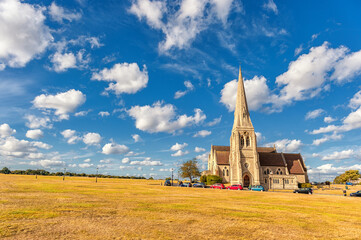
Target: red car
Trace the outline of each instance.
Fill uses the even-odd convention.
[[[227,189],[230,190],[243,190],[243,188],[241,184],[236,184],[234,185],[228,186]]]
[[[225,188],[224,184],[220,183],[216,183],[210,186],[212,187],[210,188],[215,189],[225,189]]]

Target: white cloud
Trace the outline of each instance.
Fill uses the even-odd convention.
[[[91,159],[89,158],[87,159],[85,159],[84,162],[87,163],[91,162]]]
[[[164,169],[162,168],[157,171],[164,172],[171,172],[172,170],[172,168],[168,169]]]
[[[347,81],[351,81],[350,80],[357,75],[361,74],[361,51],[357,51],[359,52],[355,52],[348,55],[343,59],[338,62],[335,66],[335,70],[330,78],[340,83]]]
[[[37,128],[41,127],[46,128],[51,128],[54,126],[50,123],[51,121],[49,117],[37,117],[34,115],[26,115],[25,118],[29,121],[26,124],[27,127],[32,128]]]
[[[340,135],[335,133],[331,135],[325,135],[324,137],[317,139],[313,140],[312,146],[313,145],[314,145],[318,146],[323,143],[331,140],[338,140],[342,139],[343,135]]]
[[[137,134],[133,134],[132,137],[133,138],[135,143],[141,141],[142,140],[140,136]]]
[[[107,143],[109,144],[105,144],[102,149],[102,153],[107,155],[112,154],[124,154],[129,152],[129,148],[128,147],[124,145],[120,145],[115,143]]]
[[[58,167],[62,167],[65,166],[65,162],[64,161],[56,160],[41,160],[39,161],[32,161],[31,160],[30,165],[36,166],[40,166],[46,168]]]
[[[128,158],[123,158],[122,161],[123,164],[126,164],[130,162],[130,159]]]
[[[73,12],[63,8],[55,4],[55,2],[54,2],[50,5],[49,9],[49,13],[52,19],[62,24],[63,20],[67,20],[70,22],[72,22],[74,20],[78,20],[81,18],[81,14],[79,13]]]
[[[317,110],[310,111],[306,114],[305,119],[307,120],[314,119],[319,117],[324,113],[326,112],[322,109],[315,109]]]
[[[324,156],[320,159],[325,160],[339,160],[348,159],[352,157],[355,154],[353,150],[351,149],[347,150],[345,150],[338,152],[336,151],[331,154]]]
[[[1,124],[0,127],[0,137],[2,138],[11,136],[11,135],[16,133],[16,130],[11,128],[8,124],[4,123],[5,124]]]
[[[183,155],[189,154],[189,151],[185,151],[179,150],[178,151],[172,154],[171,155],[171,156],[176,157],[185,156]]]
[[[89,168],[94,166],[94,164],[86,163],[82,163],[77,165],[81,168]]]
[[[1,68],[5,68],[5,66],[16,67],[24,67],[28,62],[42,54],[53,40],[50,30],[44,23],[45,17],[43,13],[44,9],[38,5],[33,5],[16,0],[2,0],[0,4],[0,62]]]
[[[249,80],[244,81],[245,90],[247,98],[247,103],[250,110],[257,110],[261,108],[263,104],[270,103],[274,97],[270,92],[266,82],[267,82],[266,78],[262,76],[256,76]],[[220,102],[227,106],[229,111],[234,111],[236,106],[237,88],[238,81],[235,79],[225,84],[221,92],[221,97]]]
[[[110,159],[104,159],[100,160],[100,163],[110,163],[113,161]]]
[[[75,130],[67,129],[61,132],[61,134],[66,140],[67,138],[67,143],[70,144],[75,144],[76,142],[81,140],[81,137],[80,137],[76,135],[76,131]]]
[[[33,129],[35,130],[28,130],[26,134],[26,138],[27,136],[28,138],[37,140],[43,137],[43,135],[44,135],[42,130],[38,129]]]
[[[189,47],[192,42],[200,32],[206,29],[210,24],[217,23],[220,19],[225,24],[231,9],[232,0],[185,0],[175,3],[180,6],[176,6],[171,3],[168,9],[165,2],[160,1],[138,0],[133,2],[132,6],[130,7],[129,11],[138,17],[139,20],[145,19],[148,25],[155,29],[160,30],[165,34],[165,40],[159,44],[159,51],[164,53],[174,48],[182,49]]]
[[[274,12],[277,16],[278,12],[278,10],[277,6],[274,2],[273,0],[268,0],[268,2],[266,3],[264,3],[263,8],[270,11]]]
[[[82,92],[77,90],[71,89],[71,90],[53,95],[48,95],[42,94],[36,97],[32,102],[35,107],[41,109],[54,109],[57,116],[61,119],[69,119],[69,113],[75,111],[77,107],[83,104],[86,100],[86,96]]]
[[[220,118],[216,118],[212,121],[206,124],[206,126],[213,126],[219,124],[221,122],[222,116],[218,117]]]
[[[328,116],[324,118],[324,122],[326,123],[330,123],[336,121],[337,119],[330,116]]]
[[[265,140],[265,137],[261,134],[263,133],[257,132],[255,132],[256,138],[257,138],[257,142],[261,142]]]
[[[175,93],[174,98],[177,99],[181,98],[182,97],[188,93],[190,91],[194,90],[194,88],[193,84],[189,81],[185,81],[184,84],[185,85],[187,89],[184,91],[180,91],[180,90]]]
[[[287,139],[281,139],[283,140],[279,140],[272,143],[266,144],[267,146],[271,146],[275,145],[278,152],[299,152],[299,151],[303,144],[302,144],[301,140],[297,140],[295,139],[291,140]]]
[[[177,143],[173,145],[170,149],[170,150],[175,151],[181,150],[185,148],[185,147],[189,145],[186,143],[181,144]]]
[[[295,50],[294,55],[296,56],[300,54],[302,52],[303,48],[302,44],[297,48]]]
[[[95,133],[88,133],[83,136],[83,142],[88,145],[96,145],[100,144],[100,143],[102,139],[103,138],[99,135],[101,134]]]
[[[202,152],[206,151],[206,149],[199,147],[195,147],[195,150],[193,151],[198,152]]]
[[[110,113],[106,111],[102,111],[97,114],[100,115],[102,117],[109,116],[110,114]]]
[[[79,69],[84,68],[87,66],[90,60],[90,55],[84,55],[86,50],[82,49],[75,54],[71,52],[65,53],[59,52],[59,51],[55,53],[51,56],[50,60],[53,64],[52,70],[56,72],[64,72],[68,70],[68,69],[75,68]]]
[[[361,105],[361,90],[357,92],[350,101],[348,106],[353,109],[356,109],[360,107]]]
[[[91,111],[89,110],[87,111],[81,111],[74,114],[74,116],[78,117],[85,116]]]
[[[148,159],[146,159],[142,161],[132,161],[131,160],[130,165],[135,165],[150,166],[162,166],[163,164],[159,161],[152,161]]]
[[[131,109],[127,110],[127,113],[136,120],[136,128],[150,133],[163,132],[173,133],[178,130],[188,126],[200,123],[206,119],[206,115],[199,109],[195,109],[195,116],[190,116],[184,115],[176,116],[176,110],[174,106],[170,104],[164,104],[160,102],[156,102],[151,106],[148,105],[144,106],[133,106]]]
[[[146,87],[148,82],[148,74],[146,66],[144,64],[142,72],[138,67],[137,63],[120,63],[116,64],[110,69],[105,68],[98,73],[93,73],[92,80],[94,80],[110,82],[108,88],[105,89],[108,91],[114,91],[118,95],[124,93],[133,94]]]
[[[50,149],[52,146],[42,142],[31,142],[24,140],[19,140],[14,137],[11,136],[4,139],[0,139],[0,155],[5,156],[20,158],[38,158],[43,157],[43,153],[38,153],[38,148],[46,149]]]
[[[195,135],[194,133],[193,137],[205,137],[211,134],[213,132],[206,130],[202,130],[198,131]]]
[[[201,160],[203,162],[208,162],[208,157],[209,153],[203,153],[205,154],[198,155],[197,154],[196,159]]]

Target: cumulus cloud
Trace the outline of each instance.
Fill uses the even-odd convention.
[[[91,159],[89,158],[87,159],[85,159],[84,162],[87,163],[91,162]]]
[[[38,148],[45,149],[50,149],[52,146],[42,142],[32,142],[24,140],[19,140],[12,136],[5,138],[0,138],[0,155],[5,156],[19,158],[28,158],[30,159],[35,158],[39,158],[43,157],[43,154],[38,152]]]
[[[95,133],[88,133],[83,136],[83,142],[88,145],[99,145],[102,139],[103,138],[99,135],[101,134]]]
[[[200,160],[205,163],[206,162],[208,162],[208,157],[209,153],[203,153],[205,154],[198,155],[197,154],[196,159]]]
[[[128,11],[137,16],[139,20],[145,19],[146,23],[151,27],[155,29],[160,30],[165,34],[165,39],[159,45],[159,50],[162,54],[174,48],[183,49],[189,47],[190,45],[199,33],[208,28],[209,25],[216,23],[220,20],[225,24],[230,13],[233,0],[204,0],[200,1],[194,0],[185,0],[175,3],[180,6],[174,6],[174,4],[169,4],[169,7],[164,1],[135,0]],[[174,9],[178,9],[175,12]]]
[[[105,68],[98,73],[93,73],[92,80],[94,80],[110,82],[108,88],[106,88],[106,91],[114,91],[118,95],[124,93],[133,94],[139,91],[147,86],[148,80],[148,74],[147,69],[145,65],[143,66],[143,70],[141,71],[137,63],[120,63],[116,64],[110,69]]]
[[[222,116],[218,117],[220,118],[216,118],[210,122],[205,125],[207,126],[213,126],[219,124],[221,122]]]
[[[171,156],[176,157],[185,156],[183,155],[189,154],[189,151],[185,151],[179,150],[178,151],[172,154],[171,155]]]
[[[337,134],[335,133],[331,135],[325,135],[324,137],[317,139],[313,140],[312,146],[313,145],[314,145],[318,146],[323,143],[331,140],[338,140],[342,139],[343,135]]]
[[[193,90],[194,90],[194,88],[193,84],[189,81],[185,81],[184,84],[186,86],[186,90],[184,91],[180,91],[180,90],[175,93],[174,98],[177,99],[181,98],[182,97],[188,93],[189,92]]]
[[[146,159],[142,161],[132,161],[131,160],[130,165],[134,165],[149,166],[162,166],[163,164],[159,161],[151,161],[150,159]]]
[[[105,117],[110,115],[110,113],[106,111],[101,111],[97,114],[101,116],[101,117]]]
[[[27,136],[28,138],[37,140],[43,137],[43,135],[44,135],[42,130],[38,129],[33,129],[35,130],[28,130],[26,134],[26,138]],[[1,125],[0,127],[1,129]]]
[[[135,143],[141,141],[142,140],[140,136],[137,134],[133,134],[132,137],[133,138]]]
[[[67,138],[67,143],[70,144],[75,144],[76,142],[81,140],[81,137],[80,137],[76,135],[76,131],[75,130],[67,129],[61,132],[61,134],[66,140]]]
[[[265,140],[265,137],[261,134],[263,133],[257,132],[255,132],[256,138],[257,138],[257,142],[261,142]]]
[[[347,81],[349,81],[354,77],[357,75],[361,74],[361,51],[351,53],[341,60],[335,65],[335,70],[330,78],[340,83]]]
[[[49,13],[51,17],[53,20],[58,22],[62,24],[63,20],[67,20],[67,21],[71,22],[74,20],[79,20],[81,17],[81,13],[74,12],[63,8],[55,4],[55,2],[54,2],[50,5],[49,9]]]
[[[126,164],[130,162],[130,159],[128,158],[123,158],[122,161],[123,164]]]
[[[328,116],[324,118],[324,122],[326,123],[330,123],[336,121],[337,119],[330,116]]]
[[[151,133],[162,132],[174,133],[176,131],[188,126],[200,123],[206,119],[206,115],[199,109],[194,109],[195,113],[194,116],[190,116],[184,115],[176,116],[176,110],[174,106],[170,104],[165,104],[164,106],[162,102],[157,102],[150,106],[149,105],[143,106],[134,106],[126,112],[137,121],[135,124],[137,129]]]
[[[337,175],[341,174],[348,170],[352,169],[359,170],[361,171],[361,164],[357,164],[348,166],[334,166],[334,164],[332,164],[328,163],[330,164],[325,164],[317,167],[315,168],[308,168],[308,175],[312,177],[313,176],[317,176],[321,175],[323,176],[325,180],[332,179]]]
[[[351,149],[347,150],[345,150],[338,152],[336,151],[328,155],[322,157],[321,160],[339,160],[348,159],[354,156],[355,152]]]
[[[206,151],[206,149],[199,147],[195,147],[195,150],[193,151],[198,152],[202,152]]]
[[[45,160],[36,161],[32,161],[31,160],[30,165],[36,166],[40,166],[44,168],[45,168],[62,167],[66,165],[64,161],[56,160],[49,160],[45,159]]]
[[[303,144],[300,140],[292,139],[294,140],[285,139],[281,139],[283,140],[279,140],[272,143],[266,144],[266,145],[270,147],[274,145],[275,145],[278,152],[299,152],[299,151]]]
[[[94,164],[86,163],[82,163],[77,165],[81,168],[89,168],[94,166]]]
[[[305,119],[308,120],[317,118],[321,116],[325,111],[322,109],[315,109],[317,110],[310,111],[306,114]]]
[[[268,0],[268,2],[266,3],[264,3],[263,8],[269,11],[271,11],[275,13],[276,15],[278,14],[278,10],[277,6],[274,2],[273,0]]]
[[[189,145],[186,143],[181,144],[177,143],[173,145],[170,149],[170,150],[175,151],[181,150],[185,148],[185,147]]]
[[[34,99],[32,103],[33,103],[34,107],[41,109],[54,109],[57,116],[61,119],[69,119],[69,113],[74,111],[81,105],[86,101],[86,96],[82,92],[77,90],[71,89],[71,90],[54,95],[50,95],[42,94],[38,96]]]
[[[129,152],[129,148],[128,147],[124,145],[120,145],[115,143],[107,143],[109,144],[105,144],[102,149],[102,153],[107,155],[112,154],[124,154]]]
[[[92,110],[87,110],[89,111],[81,111],[74,114],[74,116],[79,117],[85,116]]]
[[[0,127],[0,136],[1,138],[8,137],[16,133],[16,130],[11,128],[8,124],[4,123],[5,124],[1,124]]]
[[[266,78],[262,76],[256,76],[249,80],[244,81],[245,90],[247,98],[247,103],[250,110],[257,110],[261,108],[265,104],[272,102],[273,95],[271,94],[266,82],[267,82]],[[234,111],[236,106],[237,88],[238,81],[235,79],[225,84],[221,92],[221,97],[220,102],[224,104],[228,109],[230,111]]]
[[[211,134],[213,132],[206,130],[202,130],[198,131],[195,135],[194,133],[193,137],[205,137]]]
[[[4,69],[5,66],[16,67],[23,67],[30,61],[44,52],[53,40],[50,30],[44,23],[45,17],[43,13],[44,8],[17,0],[4,0],[0,2],[0,51],[0,68]]]
[[[38,117],[34,115],[26,115],[25,118],[28,122],[26,124],[27,127],[32,128],[41,128],[39,127],[48,128],[52,128],[53,126],[49,117]]]
[[[82,49],[75,54],[71,52],[64,52],[64,53],[59,51],[55,52],[50,58],[51,63],[52,62],[53,66],[54,67],[50,68],[56,72],[64,72],[72,68],[79,68],[77,69],[85,68],[88,64],[90,60],[90,55],[84,55],[86,50]]]
[[[350,101],[348,106],[353,109],[356,109],[360,107],[361,105],[361,90],[357,92]]]

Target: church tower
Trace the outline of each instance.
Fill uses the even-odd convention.
[[[231,184],[242,184],[245,188],[249,185],[260,185],[260,165],[257,150],[257,141],[253,126],[250,118],[244,86],[241,70],[240,67],[239,74],[237,92],[236,107],[234,113],[234,122],[232,132],[230,139],[230,153],[229,157],[230,171],[230,180]]]

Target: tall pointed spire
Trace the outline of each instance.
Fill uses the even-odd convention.
[[[249,128],[253,128],[249,113],[247,102],[244,86],[244,84],[242,76],[241,67],[239,67],[239,76],[238,80],[237,93],[236,106],[234,114],[234,122],[233,129],[238,128],[245,128],[243,127]]]

